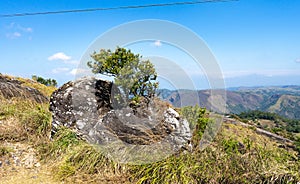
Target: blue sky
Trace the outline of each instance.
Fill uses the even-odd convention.
[[[211,3],[192,5],[148,8],[63,14],[0,18],[0,47],[1,51],[0,60],[0,73],[31,78],[33,74],[42,76],[46,78],[53,78],[58,80],[60,84],[74,79],[74,73],[82,56],[97,37],[112,28],[130,21],[149,19],[155,19],[171,21],[186,27],[201,37],[214,54],[223,73],[225,81],[227,87],[240,86],[279,85],[300,85],[300,16],[299,11],[300,1],[288,0],[241,0],[227,3]],[[30,12],[39,12],[78,9],[148,4],[174,2],[169,0],[159,1],[151,1],[121,0],[117,1],[105,0],[93,0],[87,1],[71,0],[57,0],[53,1],[23,0],[8,1],[2,0],[0,4],[0,15],[7,14]],[[184,68],[188,59],[184,54],[177,52],[162,41],[155,41],[151,43],[129,46],[133,50],[145,56],[152,55],[158,55],[176,60],[180,60],[179,65]],[[196,87],[201,88],[207,88],[207,82],[203,81]],[[205,80],[200,77],[193,80]]]

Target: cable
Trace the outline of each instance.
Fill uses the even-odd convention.
[[[142,5],[122,6],[117,7],[99,8],[83,9],[67,10],[55,11],[43,12],[23,13],[8,14],[4,14],[0,15],[0,18],[11,17],[31,16],[40,15],[56,14],[71,13],[87,12],[100,11],[116,10],[125,9],[135,9],[142,8],[159,7],[170,6],[189,5],[195,4],[210,3],[222,2],[239,1],[237,0],[204,0],[200,1],[192,1],[180,2],[176,2],[157,4],[150,4]]]

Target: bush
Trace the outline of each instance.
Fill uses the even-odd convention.
[[[206,110],[205,108],[202,108],[197,105],[192,107],[193,106],[182,107],[180,110],[181,115],[188,121],[191,129],[192,130],[193,130],[192,144],[194,147],[198,147],[197,146],[200,141],[207,126],[210,121],[207,117]]]
[[[57,85],[57,81],[53,79],[45,79],[42,77],[34,75],[32,75],[32,80],[37,81],[39,83],[43,84],[47,86],[52,86],[56,87]]]
[[[254,120],[259,119],[263,119],[270,120],[274,121],[275,124],[283,127],[279,127],[277,128],[281,128],[289,132],[298,133],[300,133],[300,120],[294,119],[290,119],[282,117],[274,113],[258,111],[259,110],[255,110],[253,111],[243,112],[238,115],[238,117],[243,119],[256,121]],[[281,122],[285,122],[286,124],[286,126],[284,126],[280,125]],[[279,129],[273,130],[279,132]]]
[[[115,80],[115,84],[119,87],[122,93],[121,97],[125,98],[126,102],[130,101],[134,101],[138,102],[140,97],[150,98],[154,96],[157,88],[158,88],[158,82],[156,82],[157,75],[153,64],[149,60],[145,61],[140,60],[143,58],[138,54],[135,54],[128,50],[124,48],[117,47],[115,51],[101,49],[99,53],[94,52],[91,56],[95,61],[90,61],[86,64],[92,69],[92,73],[113,76]],[[117,99],[122,98],[116,95]]]

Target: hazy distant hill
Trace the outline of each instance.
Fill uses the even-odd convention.
[[[226,90],[226,95],[227,99],[226,101],[227,113],[233,113],[238,114],[238,113],[250,110],[258,110],[278,113],[279,115],[294,119],[300,119],[300,86],[279,86],[275,87],[246,87],[230,88]],[[196,98],[199,98],[199,106],[205,107],[214,111],[219,111],[218,107],[213,107],[210,100],[211,96],[211,90],[199,90],[201,91],[184,90],[173,91],[165,89],[160,91],[160,95],[164,100],[168,101],[174,105],[178,107],[188,105],[192,105],[195,101]]]

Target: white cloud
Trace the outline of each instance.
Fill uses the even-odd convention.
[[[91,72],[89,70],[85,69],[75,68],[77,69],[73,69],[68,73],[72,75],[77,75]]]
[[[21,33],[17,32],[12,32],[14,33],[7,33],[6,36],[7,38],[14,39],[18,38],[22,36]]]
[[[56,68],[52,70],[52,73],[56,74],[59,73],[67,72],[71,69],[67,68]]]
[[[18,38],[24,35],[29,34],[33,32],[33,28],[29,27],[24,27],[19,24],[17,24],[13,22],[11,23],[7,26],[5,26],[6,30],[7,30],[6,37],[10,39],[13,39]]]
[[[71,59],[71,57],[66,55],[66,54],[62,52],[57,52],[59,53],[56,53],[48,57],[49,62],[50,61],[54,60],[58,60],[67,61]]]
[[[300,63],[300,58],[297,58],[295,61],[296,63]]]
[[[162,44],[160,40],[156,40],[154,43],[154,45],[158,47],[162,46]]]

